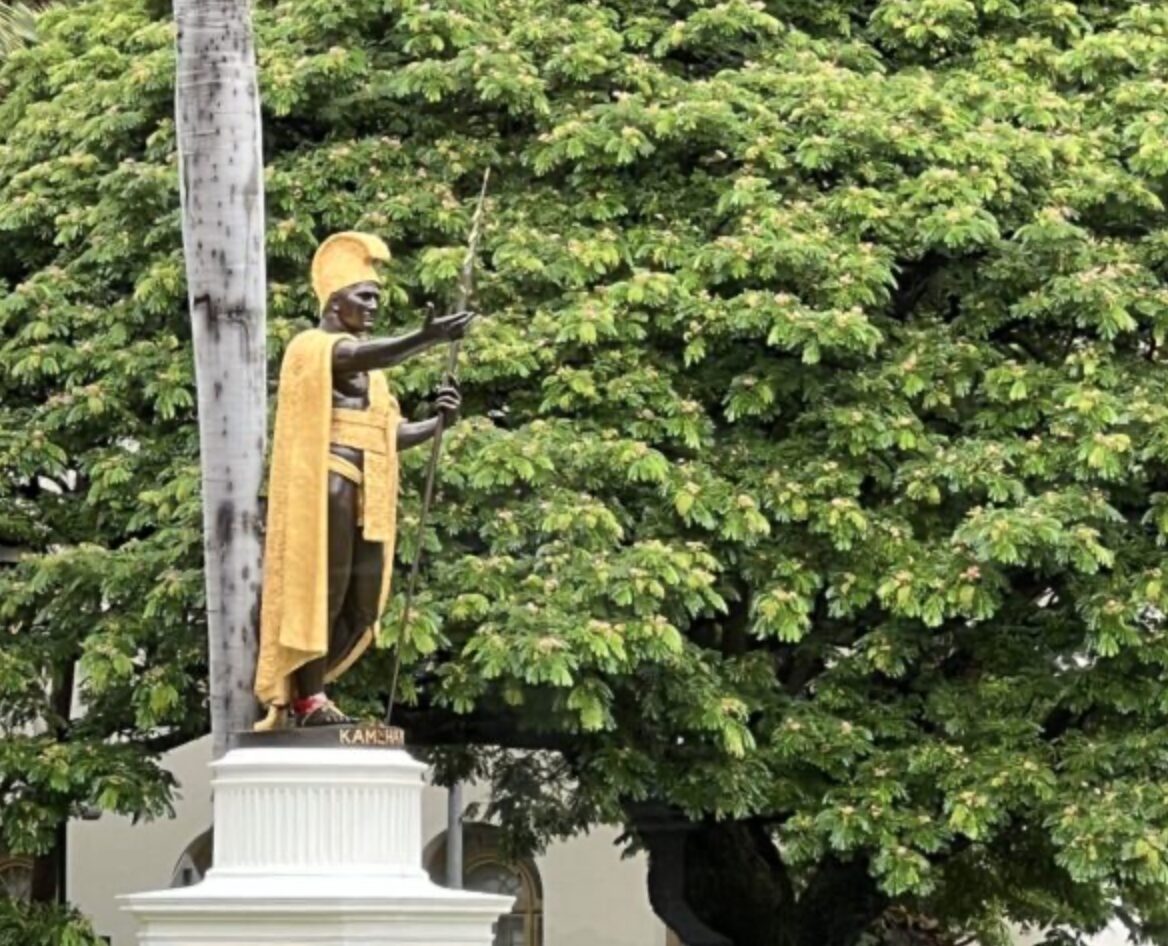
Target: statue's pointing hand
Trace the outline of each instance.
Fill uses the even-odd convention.
[[[452,383],[448,383],[438,388],[434,403],[436,410],[440,413],[444,427],[450,427],[457,419],[462,399],[458,387]]]
[[[435,341],[451,341],[462,338],[476,315],[474,311],[466,310],[447,315],[437,316],[432,308],[428,310],[422,330],[426,337]]]

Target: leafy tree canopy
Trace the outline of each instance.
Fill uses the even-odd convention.
[[[538,844],[601,819],[636,825],[637,802],[670,806],[717,833],[751,884],[687,870],[686,890],[702,921],[740,942],[850,943],[891,903],[938,918],[949,932],[1003,938],[1003,919],[1093,930],[1115,915],[1168,943],[1168,816],[1163,547],[1168,524],[1168,399],[1161,353],[1167,321],[1168,8],[1154,3],[975,0],[763,1],[267,0],[254,9],[264,102],[272,358],[313,315],[307,261],[324,234],[353,227],[382,233],[394,247],[387,332],[453,284],[479,175],[495,169],[476,327],[462,366],[467,418],[450,434],[417,612],[405,634],[407,724],[421,742],[450,743],[441,771],[490,778],[517,843]],[[164,3],[92,0],[42,15],[37,46],[11,55],[0,79],[0,455],[0,535],[32,554],[0,577],[3,839],[14,850],[43,849],[59,816],[83,804],[153,815],[169,793],[150,753],[199,729],[205,699],[196,444],[172,131],[173,41]],[[416,412],[441,375],[438,355],[392,374],[407,413]],[[390,673],[384,650],[347,678],[348,698],[375,708]],[[423,450],[408,457],[399,559],[412,559]],[[50,685],[79,659],[86,716],[71,716]],[[808,912],[828,890],[839,924],[819,930]],[[537,750],[507,756],[478,743]]]

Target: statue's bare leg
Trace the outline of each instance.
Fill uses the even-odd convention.
[[[342,612],[350,586],[355,540],[359,533],[357,518],[359,487],[339,474],[330,471],[328,489],[328,536],[327,613],[330,647],[332,652],[332,641],[339,635],[348,636]],[[295,679],[298,696],[303,700],[323,693],[326,670],[330,662],[327,656],[308,662],[296,672]]]
[[[336,664],[344,660],[366,631],[377,623],[379,615],[379,603],[383,572],[383,545],[379,542],[370,542],[358,535],[354,543],[349,588],[337,626],[338,631],[330,651],[330,664]]]

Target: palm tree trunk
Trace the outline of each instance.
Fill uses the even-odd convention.
[[[248,0],[174,0],[177,34],[176,106],[184,246],[196,367],[202,484],[212,726],[215,758],[223,753],[230,731],[249,728],[256,716],[252,693],[259,608],[261,553],[259,495],[262,478],[266,427],[265,272],[263,173],[259,100]]]
[[[4,2],[0,1],[0,64],[9,55],[18,49],[35,41],[36,37],[36,17],[37,9],[23,2]]]

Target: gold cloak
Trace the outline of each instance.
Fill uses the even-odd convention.
[[[366,538],[382,542],[384,567],[377,620],[345,655],[334,655],[325,680],[331,681],[345,671],[375,639],[388,596],[393,564],[398,476],[396,433],[401,413],[382,372],[369,372],[369,410],[357,412],[332,409],[332,347],[347,335],[314,329],[298,334],[288,346],[281,368],[269,484],[259,650],[254,693],[265,706],[286,706],[291,698],[291,674],[308,662],[328,654],[328,486],[331,433],[342,417],[351,421],[361,414],[365,437],[376,441],[365,454],[362,488]]]

